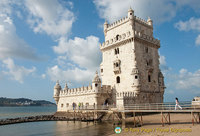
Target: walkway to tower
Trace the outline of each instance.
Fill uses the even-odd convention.
[[[182,114],[189,114],[191,117],[191,122],[194,126],[194,123],[200,123],[200,105],[191,105],[191,102],[182,102],[180,104],[182,108],[183,109],[179,109],[175,110],[175,103],[166,103],[136,104],[131,104],[127,105],[123,108],[119,109],[113,106],[105,105],[96,107],[92,105],[91,106],[83,107],[77,107],[74,111],[73,108],[72,108],[66,111],[61,112],[57,112],[56,111],[55,116],[64,116],[68,118],[71,120],[92,121],[101,120],[102,118],[106,119],[111,118],[114,122],[114,120],[121,121],[119,122],[124,121],[126,117],[133,117],[133,122],[135,127],[137,123],[138,124],[143,125],[143,116],[149,114],[156,113],[158,114],[158,118],[160,118],[162,126],[164,126],[164,124],[171,124],[171,114],[181,113]]]

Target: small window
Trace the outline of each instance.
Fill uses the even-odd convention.
[[[135,79],[138,79],[138,76],[136,74]]]
[[[119,40],[119,35],[117,35],[116,38],[116,40]]]
[[[118,75],[116,78],[116,82],[119,83],[120,83],[120,77]]]
[[[66,107],[69,107],[69,103],[68,104],[67,102]]]
[[[103,69],[101,69],[101,73],[103,73]]]
[[[115,55],[118,54],[119,54],[119,48],[116,48],[114,51]]]
[[[61,104],[61,107],[63,107],[63,104]]]
[[[115,56],[117,53],[117,49],[115,49]]]
[[[151,82],[151,77],[152,76],[148,75],[148,82]]]
[[[99,84],[95,84],[95,87],[99,86],[97,85]]]
[[[118,65],[120,64],[116,63],[116,67],[120,66]]]
[[[146,53],[148,53],[148,47],[146,47],[145,50]]]
[[[132,15],[132,13],[129,14]]]

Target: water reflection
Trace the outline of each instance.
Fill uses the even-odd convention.
[[[56,135],[60,135],[75,136],[91,136],[89,135],[95,136],[106,135],[113,134],[114,132],[114,125],[113,127],[112,123],[106,122],[96,122],[98,123],[90,122],[85,122],[75,121],[77,122],[69,121],[57,121],[56,124]]]

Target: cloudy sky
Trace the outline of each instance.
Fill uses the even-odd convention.
[[[24,97],[34,99],[43,99],[52,101],[53,90],[56,80],[60,80],[63,87],[66,81],[70,87],[78,87],[88,85],[91,81],[96,70],[98,70],[101,59],[101,53],[98,45],[104,41],[103,28],[103,24],[106,19],[110,23],[127,15],[127,11],[130,6],[134,9],[135,15],[146,20],[148,16],[152,18],[154,22],[154,36],[161,41],[161,48],[159,49],[160,59],[160,65],[165,77],[165,83],[167,88],[165,92],[165,101],[174,101],[174,97],[178,97],[182,101],[191,101],[194,96],[200,96],[200,0],[100,0],[39,0],[0,0],[0,97],[13,97],[11,98]]]

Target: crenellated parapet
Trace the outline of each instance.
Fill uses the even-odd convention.
[[[109,32],[110,29],[114,29],[113,28],[123,24],[129,21],[129,19],[126,15],[126,17],[120,19],[110,24],[109,23],[107,29]]]
[[[117,37],[119,38],[114,37],[106,41],[101,44],[100,43],[100,48],[101,50],[105,48],[110,47],[112,44],[112,46],[116,44],[124,41],[134,36],[133,32],[132,34],[131,31],[127,31],[127,32],[122,34]]]
[[[109,85],[103,85],[100,90],[97,91],[92,88],[92,85],[91,85],[84,87],[85,86],[78,88],[74,88],[66,90],[63,90],[61,89],[59,97],[72,96],[77,95],[75,96],[81,95],[85,95],[97,93],[111,93],[111,86]]]
[[[153,27],[153,26],[152,22],[151,24],[152,20],[149,18],[147,21],[136,16],[134,17],[135,21],[137,21],[139,23],[144,25],[148,27]],[[150,22],[150,21],[151,21],[151,22]]]
[[[158,46],[159,49],[160,46],[160,40],[157,39],[151,36],[144,34],[139,31],[135,31],[134,33],[134,37],[144,41],[149,42],[153,44]]]
[[[155,45],[157,45],[158,49],[160,46],[160,40],[157,39],[153,37],[142,33],[143,32],[138,31],[134,31],[134,33],[133,33],[130,31],[127,32],[122,34],[118,36],[118,40],[116,37],[114,37],[106,41],[101,44],[100,45],[100,49],[102,50],[108,47],[114,46],[115,45],[119,43],[121,43],[132,38],[136,38],[144,41],[149,42]]]
[[[93,90],[92,85],[88,85],[90,86],[85,86],[78,88],[73,88],[65,90],[61,90],[60,94],[61,98],[63,96],[68,96],[81,95],[93,93],[95,93],[95,90]]]
[[[108,31],[123,24],[129,22],[127,21],[131,21],[131,19],[126,16],[122,18],[110,24],[109,24],[106,22],[107,27],[106,25],[107,32]],[[134,15],[133,20],[139,23],[140,24],[142,24],[148,27],[153,27],[152,21],[149,17],[147,21],[136,16],[135,17]]]

